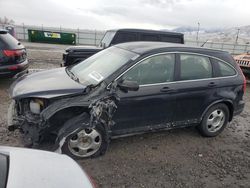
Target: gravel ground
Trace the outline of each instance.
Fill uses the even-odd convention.
[[[245,97],[246,106],[244,112],[240,115],[235,117],[222,134],[214,138],[207,138],[201,137],[195,128],[189,128],[141,135],[118,139],[112,141],[106,155],[98,158],[78,161],[84,168],[96,181],[99,187],[119,187],[123,188],[132,187],[201,187],[250,187],[250,88],[248,85]],[[31,68],[43,68],[47,69],[51,68],[58,67],[61,61],[61,55],[66,46],[60,45],[35,44],[25,43],[28,50],[28,54],[31,64]],[[0,80],[0,145],[22,146],[20,140],[19,132],[9,133],[6,128],[6,116],[8,104],[10,100],[8,96],[8,88],[13,80]]]

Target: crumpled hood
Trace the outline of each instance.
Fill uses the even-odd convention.
[[[74,94],[83,93],[86,87],[86,86],[82,85],[79,83],[71,79],[66,72],[64,67],[62,68],[57,68],[55,69],[42,71],[26,75],[16,80],[11,86],[10,90],[10,94],[13,99],[17,99],[29,97],[33,97],[50,98],[67,95]]]

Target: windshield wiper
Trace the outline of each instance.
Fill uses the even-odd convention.
[[[75,81],[80,82],[78,77],[71,71],[70,70],[69,68],[66,68],[66,71],[67,73],[70,77],[71,78]]]

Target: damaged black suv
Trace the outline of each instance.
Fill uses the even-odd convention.
[[[55,142],[54,148],[75,158],[95,157],[105,153],[110,140],[116,137],[152,131],[163,130],[191,126],[197,126],[202,135],[211,137],[219,134],[232,119],[234,115],[241,113],[244,107],[243,95],[246,88],[246,81],[241,71],[229,53],[210,49],[189,47],[181,44],[172,44],[157,42],[130,42],[116,45],[100,52],[80,63],[71,67],[54,69],[35,73],[21,77],[11,86],[10,94],[13,100],[9,109],[8,122],[10,131],[17,128],[22,130],[27,145],[35,147],[40,145],[46,141]]]

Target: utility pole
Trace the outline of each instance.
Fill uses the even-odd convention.
[[[235,43],[239,42],[238,41],[240,29],[236,29],[239,30],[237,32],[236,39]]]
[[[196,38],[197,46],[198,44],[199,36],[200,24],[198,21],[197,35]]]

